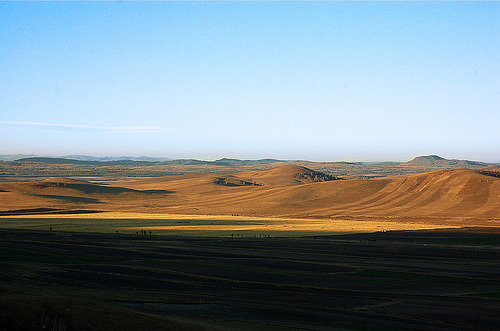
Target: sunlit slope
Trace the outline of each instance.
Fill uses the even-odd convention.
[[[359,180],[326,180],[302,167],[280,167],[274,169],[226,175],[192,175],[157,178],[119,183],[114,185],[98,185],[87,182],[56,178],[40,182],[24,183],[0,183],[0,211],[28,208],[44,208],[83,209],[109,211],[188,214],[204,214],[293,217],[370,217],[391,218],[395,217],[472,218],[500,218],[500,178],[467,169],[445,170],[405,177],[389,177],[381,179]]]
[[[169,187],[177,187],[190,186],[206,183],[224,185],[220,182],[234,183],[234,185],[225,185],[228,186],[264,186],[268,187],[285,186],[294,186],[309,183],[329,181],[338,179],[336,177],[312,170],[302,166],[292,165],[287,165],[258,171],[249,171],[226,175],[221,174],[217,175],[211,174],[191,174],[175,176],[167,176],[127,182],[126,185],[130,187],[153,188],[162,188],[162,185],[169,185]]]
[[[481,174],[472,170],[445,170],[436,172],[417,175],[405,178],[398,178],[320,183],[310,193],[307,187],[299,188],[295,194],[300,194],[303,190],[302,196],[311,196],[307,203],[311,207],[304,211],[320,215],[384,216],[382,217],[401,216],[477,217],[484,218],[500,216],[500,179]]]
[[[35,182],[0,183],[0,211],[4,211],[31,208],[45,208],[68,209],[110,210],[114,208],[118,205],[128,206],[135,205],[148,198],[155,195],[162,196],[169,192],[162,191],[144,190],[138,191],[133,189],[122,187],[106,185],[100,185],[85,181],[57,177]]]
[[[256,215],[299,216],[336,216],[341,215],[364,216],[381,216],[386,217],[399,216],[480,217],[500,217],[500,179],[482,174],[474,170],[445,170],[412,176],[366,180],[353,180],[304,183],[298,185],[293,181],[293,174],[287,173],[288,169],[279,169],[274,171],[284,174],[280,182],[270,171],[236,174],[245,180],[265,183],[261,186],[223,187],[213,183],[215,176],[181,179],[168,182],[159,180],[155,185],[153,180],[147,184],[136,183],[130,187],[146,189],[162,189],[175,191],[174,195],[187,198],[175,205],[172,209],[198,210],[212,213]]]
[[[328,181],[336,180],[336,177],[327,175],[323,173],[312,170],[302,166],[292,165],[287,165],[265,170],[243,172],[235,175],[243,178],[247,178],[248,181],[268,186],[289,186]]]

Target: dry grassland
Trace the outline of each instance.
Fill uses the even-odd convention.
[[[157,234],[201,234],[226,236],[235,232],[248,235],[264,234],[278,236],[362,232],[470,227],[500,227],[500,178],[473,170],[463,169],[445,170],[405,177],[392,177],[364,180],[339,180],[327,181],[318,173],[299,166],[285,166],[259,171],[249,171],[230,175],[194,174],[118,182],[106,185],[64,178],[53,178],[38,182],[12,183],[0,183],[0,228],[23,228],[45,230],[49,228],[68,231],[94,231],[135,233],[142,230],[153,231]]]
[[[462,226],[463,220],[450,220],[446,222],[423,222],[416,220],[363,220],[339,219],[258,218],[239,216],[217,215],[191,215],[157,214],[125,213],[110,212],[104,213],[73,215],[32,215],[6,216],[0,217],[0,228],[7,228],[41,230],[47,230],[51,227],[58,231],[103,232],[135,233],[142,230],[151,231],[155,234],[167,235],[172,234],[216,236],[240,235],[251,236],[267,235],[276,236],[294,236],[375,232],[382,231],[457,228]]]

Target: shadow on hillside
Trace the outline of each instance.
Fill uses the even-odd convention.
[[[72,189],[88,194],[110,194],[133,193],[160,194],[166,194],[173,193],[173,191],[163,190],[136,190],[122,187],[108,186],[100,185],[96,184],[68,183],[49,183],[44,185],[46,188],[47,186],[62,187]],[[54,195],[55,196],[46,196],[49,197],[58,197]]]
[[[174,191],[162,190],[142,190],[138,191],[135,192],[139,192],[149,194],[168,194],[175,193]]]
[[[99,213],[103,212],[99,210],[69,210],[65,209],[47,208],[31,208],[29,209],[22,209],[14,210],[0,211],[0,216],[26,215],[47,214],[78,214]]]
[[[104,186],[92,184],[78,184],[68,183],[63,186],[73,189],[86,193],[107,193],[116,194],[130,192],[137,192],[136,190],[120,187],[114,187]]]
[[[69,202],[82,203],[102,203],[100,200],[92,198],[80,197],[69,196],[51,195],[35,195],[35,196],[53,199],[61,200]]]

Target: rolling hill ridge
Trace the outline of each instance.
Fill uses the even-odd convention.
[[[377,218],[437,218],[445,220],[450,218],[500,219],[500,178],[480,171],[467,169],[444,170],[404,177],[400,176],[374,179],[330,180],[335,179],[303,167],[284,166],[265,170],[246,172],[225,176],[207,174],[164,177],[133,181],[125,181],[109,185],[99,185],[88,182],[59,178],[38,182],[0,184],[1,211],[42,207],[66,209],[83,209],[107,211],[128,211],[154,213],[205,214],[320,218],[336,217]]]
[[[438,170],[463,168],[472,169],[477,169],[496,165],[481,162],[462,160],[448,160],[435,155],[421,156],[405,163],[399,162],[319,162],[269,159],[253,160],[244,160],[224,158],[213,161],[208,161],[192,159],[160,160],[146,157],[134,158],[118,157],[118,158],[74,156],[78,159],[43,157],[29,157],[11,161],[0,161],[0,182],[25,181],[38,181],[52,177],[76,177],[93,181],[98,180],[102,182],[114,181],[118,179],[157,177],[190,174],[210,174],[229,175],[245,172],[267,170],[281,166],[300,166],[338,178],[347,179],[366,178],[378,178],[396,175],[402,175],[406,176]]]

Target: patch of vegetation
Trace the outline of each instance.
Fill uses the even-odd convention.
[[[244,186],[261,186],[263,185],[256,182],[251,182],[239,179],[234,178],[218,177],[212,182],[217,185],[233,187]]]

